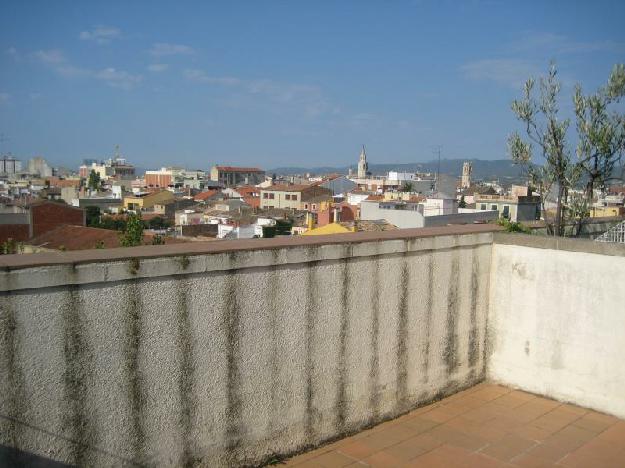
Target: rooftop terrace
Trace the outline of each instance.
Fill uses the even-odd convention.
[[[18,456],[89,466],[229,466],[256,465],[291,456],[289,463],[330,466],[362,462],[381,465],[427,462],[434,466],[544,466],[577,466],[624,463],[621,452],[625,411],[625,368],[622,364],[625,339],[624,289],[625,247],[593,242],[503,234],[496,227],[481,225],[278,239],[268,239],[8,256],[0,257],[0,463],[12,464]]]

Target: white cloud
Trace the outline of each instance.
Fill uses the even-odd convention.
[[[133,88],[142,81],[142,75],[134,75],[122,70],[118,70],[114,68],[110,67],[94,73],[93,77],[104,82],[111,87],[119,88],[127,90]]]
[[[168,64],[160,63],[154,63],[156,64],[151,64],[147,66],[148,71],[158,73],[158,72],[162,72],[168,69],[169,65]]]
[[[243,92],[243,96],[256,96],[267,99],[275,104],[280,104],[284,108],[289,107],[298,110],[308,117],[315,117],[328,112],[339,113],[341,109],[331,106],[318,86],[289,83],[283,83],[265,79],[261,80],[244,80],[236,77],[224,76],[212,76],[202,70],[194,69],[188,69],[184,71],[184,75],[189,81],[207,84],[234,87]],[[242,95],[230,101],[240,108],[242,101]]]
[[[36,58],[42,62],[49,64],[58,64],[66,62],[66,59],[62,51],[55,49],[48,50],[39,50],[34,53],[35,58]]]
[[[520,59],[485,59],[467,63],[459,68],[467,78],[478,81],[493,81],[508,86],[516,88],[521,87],[526,80],[531,76],[535,76],[539,73],[539,69],[534,62]]]
[[[190,46],[178,44],[164,43],[155,43],[149,51],[150,54],[157,57],[165,56],[178,55],[191,55],[195,52]]]
[[[14,47],[8,47],[5,52],[9,55],[13,57],[18,57],[19,54],[18,53],[17,49]]]
[[[8,93],[4,92],[0,92],[0,104],[7,102],[10,98],[12,96]]]
[[[113,27],[101,26],[97,26],[90,31],[83,31],[79,34],[79,38],[82,40],[92,41],[96,43],[101,45],[110,43],[113,40],[117,39],[121,37],[121,31],[117,28]]]
[[[34,58],[50,68],[59,75],[66,77],[82,77],[91,78],[103,82],[112,87],[128,90],[139,84],[142,80],[142,75],[135,75],[125,71],[110,67],[97,71],[87,69],[75,66],[69,62],[63,53],[56,48],[51,50],[42,50],[38,51],[33,54]]]
[[[227,77],[229,76],[222,77],[210,76],[205,72],[201,70],[195,69],[186,69],[183,73],[186,78],[191,81],[199,83],[213,84],[217,85],[232,86],[239,85],[243,81],[235,77]]]

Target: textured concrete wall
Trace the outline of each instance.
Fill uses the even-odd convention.
[[[290,248],[78,264],[57,264],[1,272],[0,361],[0,444],[73,464],[103,466],[132,464],[230,466],[260,462],[272,454],[288,454],[359,429],[479,381],[484,377],[485,337],[492,233],[369,242],[303,246]]]
[[[491,350],[488,365],[489,377],[530,391],[616,415],[625,419],[625,368],[623,364],[623,352],[625,340],[625,247],[578,240],[558,240],[529,236],[502,236],[498,234],[493,248],[489,321],[489,334]]]

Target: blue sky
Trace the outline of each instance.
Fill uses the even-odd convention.
[[[506,157],[506,136],[518,127],[509,107],[527,76],[545,73],[550,59],[556,59],[563,82],[564,111],[571,111],[570,90],[577,81],[588,91],[605,82],[614,63],[625,62],[625,2],[527,1],[321,1],[144,2],[4,1],[0,7],[0,131],[7,139],[0,148],[24,159],[40,154],[55,164],[77,166],[82,158],[110,156],[116,143],[128,159],[145,168],[169,164],[206,168],[215,162],[270,167],[281,165],[343,165],[357,162],[360,145],[365,143],[371,163],[428,161],[435,146],[441,144],[443,157],[494,159]]]

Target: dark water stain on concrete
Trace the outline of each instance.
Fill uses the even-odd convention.
[[[65,368],[63,374],[63,393],[65,410],[62,416],[62,426],[64,434],[73,441],[70,446],[70,462],[80,466],[93,464],[91,447],[96,447],[96,436],[95,425],[90,417],[91,413],[87,399],[88,389],[93,383],[92,379],[94,362],[93,352],[89,346],[82,304],[79,295],[78,286],[68,285],[62,310],[64,348],[63,348]]]
[[[189,306],[190,282],[185,277],[177,276],[172,278],[176,281],[175,285],[177,298],[176,305],[176,313],[177,333],[176,337],[178,352],[180,358],[178,387],[180,403],[180,410],[179,421],[182,449],[179,465],[187,467],[195,466],[199,462],[193,443],[193,419],[197,406],[197,399],[194,388],[193,343],[193,336]]]
[[[422,371],[423,375],[422,382],[429,382],[430,357],[432,336],[432,326],[434,283],[434,265],[433,252],[426,252],[427,258],[427,277],[426,286],[425,323],[425,337],[423,365]]]
[[[138,461],[145,459],[145,412],[144,408],[145,396],[145,385],[140,363],[140,348],[142,339],[140,290],[136,281],[130,281],[127,286],[127,298],[125,302],[127,306],[123,316],[125,334],[124,367],[131,417],[129,435],[134,459]]]
[[[478,362],[480,347],[479,345],[477,315],[477,301],[480,293],[479,282],[479,264],[475,250],[473,250],[472,257],[471,282],[470,289],[470,325],[468,345],[468,362],[470,367],[474,367]]]
[[[451,270],[449,281],[446,321],[446,332],[445,343],[443,352],[443,356],[448,376],[451,376],[457,368],[459,363],[458,352],[458,338],[457,329],[459,274],[459,266],[458,251],[451,252],[452,257]]]
[[[3,393],[0,397],[5,402],[3,405],[8,413],[10,419],[0,418],[0,436],[4,444],[17,449],[21,448],[22,432],[23,426],[15,421],[23,418],[27,402],[25,398],[24,385],[24,378],[20,364],[19,347],[19,332],[15,312],[12,301],[13,295],[9,292],[0,296],[0,357],[2,365],[2,374],[6,376],[6,381],[2,382]],[[12,460],[8,458],[6,466],[12,466]]]
[[[243,433],[242,420],[242,409],[243,405],[241,393],[241,379],[239,366],[240,358],[240,308],[237,300],[238,290],[238,283],[236,271],[230,270],[226,274],[225,294],[224,327],[226,338],[226,355],[227,377],[226,402],[226,429],[225,433],[226,455],[229,464],[236,464],[239,449],[242,444]],[[234,262],[235,258],[230,260]]]
[[[408,387],[407,389],[408,371],[408,357],[407,352],[408,342],[408,290],[410,283],[410,272],[406,258],[404,255],[400,276],[398,296],[399,297],[398,310],[397,338],[396,357],[397,374],[396,379],[396,400],[397,408],[400,412],[407,405]]]
[[[379,351],[379,331],[380,309],[380,287],[371,287],[372,299],[372,318],[370,342],[371,356],[369,367],[370,395],[369,403],[371,414],[371,420],[375,421],[379,418],[380,406],[380,374]],[[380,255],[373,260],[373,285],[379,285],[380,277]]]
[[[315,412],[313,399],[314,391],[313,385],[314,369],[313,352],[314,354],[314,315],[318,308],[318,285],[316,277],[316,271],[319,261],[312,261],[307,263],[306,297],[305,314],[305,376],[306,380],[305,385],[305,393],[306,407],[304,424],[306,437],[307,442],[312,443],[315,439]],[[311,252],[310,256],[316,256],[316,252]],[[316,250],[316,248],[310,250]]]
[[[278,313],[279,304],[278,300],[279,290],[280,271],[278,265],[279,250],[271,250],[273,268],[270,269],[268,276],[267,292],[268,298],[268,323],[270,338],[270,370],[271,416],[269,422],[269,429],[271,434],[277,432],[282,426],[282,419],[279,415],[283,413],[279,393],[280,386],[279,367],[279,356],[278,352],[279,344],[278,330],[279,326],[278,321]]]
[[[336,422],[336,428],[339,433],[344,432],[346,423],[347,401],[346,389],[347,383],[347,342],[349,307],[349,291],[350,269],[350,258],[344,258],[342,262],[341,279],[340,315],[339,334],[338,365],[337,374],[337,388],[335,408]]]

